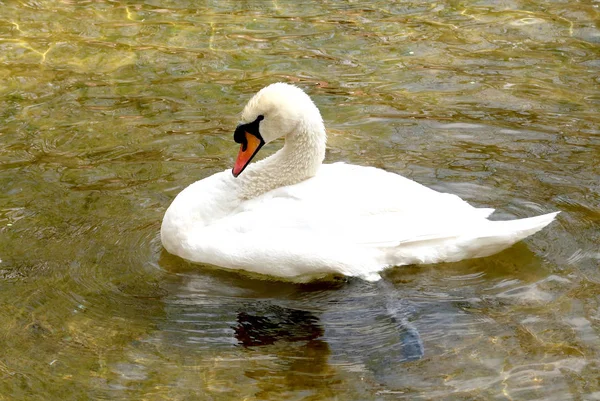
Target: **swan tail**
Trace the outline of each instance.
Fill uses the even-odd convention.
[[[425,236],[401,242],[395,248],[388,248],[387,254],[388,258],[388,265],[422,264],[459,261],[464,259],[490,256],[507,248],[519,241],[539,231],[552,222],[559,212],[555,212],[535,217],[506,221],[487,221],[483,224],[474,227],[466,228],[460,232],[446,235],[442,234]]]
[[[463,245],[468,256],[473,258],[489,256],[499,252],[532,235],[536,233],[551,223],[559,212],[554,212],[543,215],[533,217],[514,220],[502,221],[490,221],[486,228],[480,233],[475,233],[471,238],[467,238]]]
[[[495,221],[491,222],[493,227],[501,234],[505,234],[514,239],[514,243],[536,233],[551,223],[559,212],[550,213],[534,217],[505,221]]]

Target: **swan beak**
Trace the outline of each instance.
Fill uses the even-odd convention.
[[[244,132],[245,141],[242,142],[235,164],[232,171],[234,177],[237,177],[242,172],[265,143],[263,140],[248,132]]]

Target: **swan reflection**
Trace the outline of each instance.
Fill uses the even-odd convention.
[[[399,290],[384,281],[372,283],[357,279],[340,279],[336,281],[296,284],[255,279],[235,273],[209,269],[198,271],[196,265],[187,270],[168,255],[164,255],[161,265],[171,271],[177,271],[167,289],[170,295],[164,299],[166,318],[159,329],[160,340],[187,353],[209,353],[214,358],[239,361],[246,377],[257,379],[265,377],[271,386],[279,380],[290,385],[289,381],[309,387],[315,385],[310,378],[323,380],[342,371],[355,372],[381,383],[395,382],[403,373],[402,363],[422,358],[424,351],[419,332],[411,322],[417,317],[414,305],[402,300]]]
[[[246,347],[266,345],[274,344],[277,341],[285,341],[289,342],[302,341],[313,341],[323,336],[323,330],[320,325],[318,317],[310,312],[300,310],[285,308],[276,305],[262,304],[261,302],[262,310],[250,310],[239,312],[237,316],[237,324],[234,328],[235,336],[239,343]]]

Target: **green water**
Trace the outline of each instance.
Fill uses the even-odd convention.
[[[600,4],[596,1],[518,1],[364,2],[335,0],[307,3],[284,1],[0,1],[0,400],[474,400],[600,400]],[[163,213],[176,194],[192,182],[232,166],[237,148],[231,137],[243,104],[260,88],[275,81],[295,82],[309,93],[321,109],[329,131],[327,160],[378,166],[440,190],[458,194],[475,205],[498,208],[497,218],[514,218],[561,210],[558,220],[543,231],[497,256],[453,264],[389,269],[383,286],[353,280],[307,285],[282,284],[188,264],[163,252],[158,232]],[[422,354],[413,345],[422,342]]]

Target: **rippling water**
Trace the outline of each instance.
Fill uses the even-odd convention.
[[[302,4],[288,1],[0,1],[0,364],[0,400],[130,399],[163,400],[217,399],[324,400],[411,399],[600,400],[600,26],[598,1],[530,1],[360,2],[335,0]],[[377,166],[469,200],[473,205],[497,207],[496,218],[514,218],[561,210],[557,223],[497,256],[460,263],[391,269],[380,284],[349,280],[301,285],[264,281],[206,267],[197,268],[163,252],[158,236],[162,214],[175,195],[189,183],[231,166],[236,152],[231,136],[244,102],[262,86],[277,81],[293,82],[304,88],[321,108],[329,130],[328,160]]]

